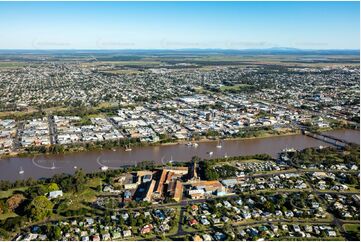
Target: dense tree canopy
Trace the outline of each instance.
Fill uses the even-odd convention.
[[[44,196],[37,196],[30,204],[28,210],[29,216],[32,220],[39,221],[44,219],[47,217],[51,216],[53,211],[53,203],[50,201]]]
[[[59,186],[55,183],[50,183],[48,186],[48,192],[53,191],[59,190]]]

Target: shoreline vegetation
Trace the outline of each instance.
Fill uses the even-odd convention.
[[[19,180],[15,182],[4,181],[0,181],[0,201],[2,201],[2,207],[6,209],[4,219],[0,219],[0,223],[9,229],[9,233],[0,230],[0,234],[11,236],[19,232],[22,227],[27,227],[32,224],[40,224],[47,221],[73,217],[83,217],[90,213],[95,214],[99,214],[97,210],[88,203],[82,203],[91,200],[100,195],[101,181],[108,182],[113,178],[124,173],[135,172],[141,170],[154,170],[165,166],[162,164],[156,164],[151,161],[144,161],[139,166],[113,170],[84,173],[83,169],[78,169],[75,174],[71,175],[66,173],[55,175],[50,178],[34,180],[36,179]],[[326,162],[331,157],[338,158],[336,163],[341,163],[345,162],[359,164],[359,146],[350,146],[341,151],[336,148],[332,147],[325,148],[321,150],[317,148],[308,148],[298,151],[291,156],[291,159],[295,161],[302,160],[307,162],[316,160]],[[235,156],[227,158],[201,159],[197,156],[190,159],[199,162],[200,170],[200,175],[204,180],[225,179],[233,175],[227,172],[224,178],[213,170],[214,165],[231,160],[275,160],[267,154],[254,154],[256,155],[239,156]],[[64,191],[65,195],[64,199],[49,202],[43,194],[60,189]],[[51,208],[57,208],[49,214],[42,214],[43,210],[32,210],[31,208],[36,202],[49,204]],[[130,202],[128,207],[124,207],[125,211],[134,208],[146,208],[151,205],[147,202],[142,201],[138,202]],[[18,207],[14,210],[16,214],[10,213],[11,209],[7,204],[17,204]],[[180,162],[168,165],[179,166],[185,166],[187,162]],[[69,197],[75,203],[69,206]],[[227,165],[223,165],[225,169],[231,171]],[[166,201],[162,204],[171,203],[171,201]]]
[[[119,169],[113,169],[105,171],[84,172],[81,168],[76,170],[75,174],[62,173],[53,175],[52,177],[36,179],[30,177],[26,179],[13,181],[4,180],[0,180],[0,191],[4,192],[21,187],[25,187],[30,186],[55,182],[60,182],[64,178],[70,178],[75,177],[77,173],[81,172],[85,177],[89,178],[94,178],[99,177],[104,178],[107,176],[113,177],[113,176],[125,173],[140,171],[145,170],[152,170],[167,166],[179,167],[180,166],[187,166],[190,162],[195,160],[203,164],[212,164],[238,160],[240,161],[245,160],[260,160],[258,161],[274,160],[274,158],[268,154],[264,154],[260,153],[260,154],[249,155],[233,156],[225,158],[219,157],[221,158],[203,159],[196,156],[192,157],[190,161],[179,161],[172,163],[161,164],[154,161],[146,160],[138,163],[136,167],[130,166],[119,167]]]
[[[98,151],[125,148],[130,145],[133,147],[162,146],[168,146],[173,145],[186,144],[190,142],[205,143],[210,142],[214,142],[218,140],[246,140],[267,138],[284,136],[297,135],[301,134],[301,130],[293,130],[279,131],[273,130],[255,129],[257,130],[246,131],[246,135],[233,137],[203,136],[196,137],[192,139],[188,140],[165,139],[158,142],[153,143],[141,142],[136,139],[128,139],[116,140],[97,142],[90,142],[78,143],[67,145],[59,145],[37,146],[30,147],[18,152],[6,155],[0,156],[0,161],[3,159],[17,157],[26,157],[43,154],[44,155],[68,154],[91,151]]]
[[[57,145],[59,144],[44,146],[34,146],[12,153],[0,156],[0,160],[17,157],[28,157],[36,155],[45,155],[68,154],[83,152],[108,150],[115,149],[124,149],[128,146],[136,147],[159,146],[169,146],[173,145],[186,144],[190,142],[205,143],[210,142],[214,142],[218,140],[227,140],[231,141],[259,139],[277,137],[297,135],[302,134],[301,130],[293,129],[274,130],[269,127],[254,127],[256,128],[246,129],[241,133],[236,136],[219,137],[217,133],[208,132],[213,135],[203,136],[198,136],[188,140],[179,140],[168,138],[162,139],[161,141],[152,143],[142,142],[137,139],[126,139],[95,142],[81,142],[68,145]],[[314,132],[322,132],[342,129],[344,128],[337,127],[335,128],[329,128],[314,130]],[[358,128],[353,130],[359,130]]]

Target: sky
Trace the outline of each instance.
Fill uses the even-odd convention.
[[[249,49],[258,49],[276,47],[285,47],[305,49],[359,49],[360,41],[360,7],[359,2],[0,2],[0,49],[171,49],[194,48]]]

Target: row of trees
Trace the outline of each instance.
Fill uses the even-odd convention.
[[[25,149],[25,150],[28,154],[41,153],[47,153],[56,154],[69,152],[80,151],[89,150],[87,151],[95,150],[110,149],[116,147],[125,147],[126,145],[130,145],[137,146],[141,145],[139,140],[137,139],[121,139],[117,140],[109,140],[93,142],[79,143],[78,143],[63,145],[56,144],[52,145],[35,146],[31,146]]]
[[[14,182],[12,182],[5,180],[0,180],[0,189],[1,191],[5,191],[14,188],[29,186],[32,186],[37,184],[44,183],[44,181],[42,180],[34,180],[33,178],[29,178],[25,180],[18,180]]]
[[[344,150],[339,150],[335,147],[327,147],[322,149],[314,148],[307,148],[301,151],[289,154],[294,161],[298,163],[311,163],[316,161],[330,165],[341,163],[350,164],[356,164],[356,165],[360,164],[360,149],[359,145],[349,145],[344,148]]]

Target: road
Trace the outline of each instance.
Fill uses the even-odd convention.
[[[21,135],[23,131],[24,127],[24,121],[19,121],[17,124],[16,135],[15,133],[14,144],[14,150],[19,150],[21,147]]]
[[[57,134],[53,116],[49,115],[47,118],[48,122],[49,132],[50,142],[52,145],[56,144],[56,136]]]
[[[259,221],[246,222],[244,221],[238,222],[234,222],[230,225],[235,226],[251,226],[260,224],[283,223],[313,224],[331,224],[337,227],[342,234],[346,232],[343,227],[344,224],[359,224],[359,221],[353,220],[343,220],[338,218],[331,213],[329,213],[331,217],[328,221],[322,220],[320,221],[316,219],[312,220],[300,219],[288,219],[284,218],[280,219],[263,219]],[[171,235],[167,237],[178,236],[192,235],[197,232],[192,232],[184,231],[183,226],[185,214],[187,207],[192,204],[198,203],[202,203],[208,200],[204,198],[195,200],[185,199],[177,203],[157,204],[151,206],[152,209],[174,207],[180,208],[179,221],[177,221],[177,232]],[[352,192],[326,191],[322,191],[318,190],[314,187],[310,181],[310,177],[306,174],[306,181],[309,187],[308,191],[312,192],[315,196],[315,197],[323,207],[329,206],[322,196],[324,194],[343,194],[347,195],[356,194],[360,194],[357,192]],[[302,169],[298,166],[291,162],[290,165],[292,170],[286,170],[273,173],[258,174],[254,174],[246,176],[247,178],[260,177],[265,177],[277,175],[291,172],[294,173],[298,173],[304,175],[309,172],[314,172],[315,170],[310,171]],[[145,209],[144,207],[138,207],[134,208],[126,208],[116,209],[112,211],[125,211],[129,210],[134,211],[141,211]],[[228,198],[236,198],[240,196],[236,194],[232,195],[226,197]],[[293,189],[288,192],[301,192],[305,190],[297,190]],[[273,193],[282,193],[286,191],[275,190]],[[265,191],[259,190],[251,193],[263,192]],[[352,172],[356,174],[359,172]]]

